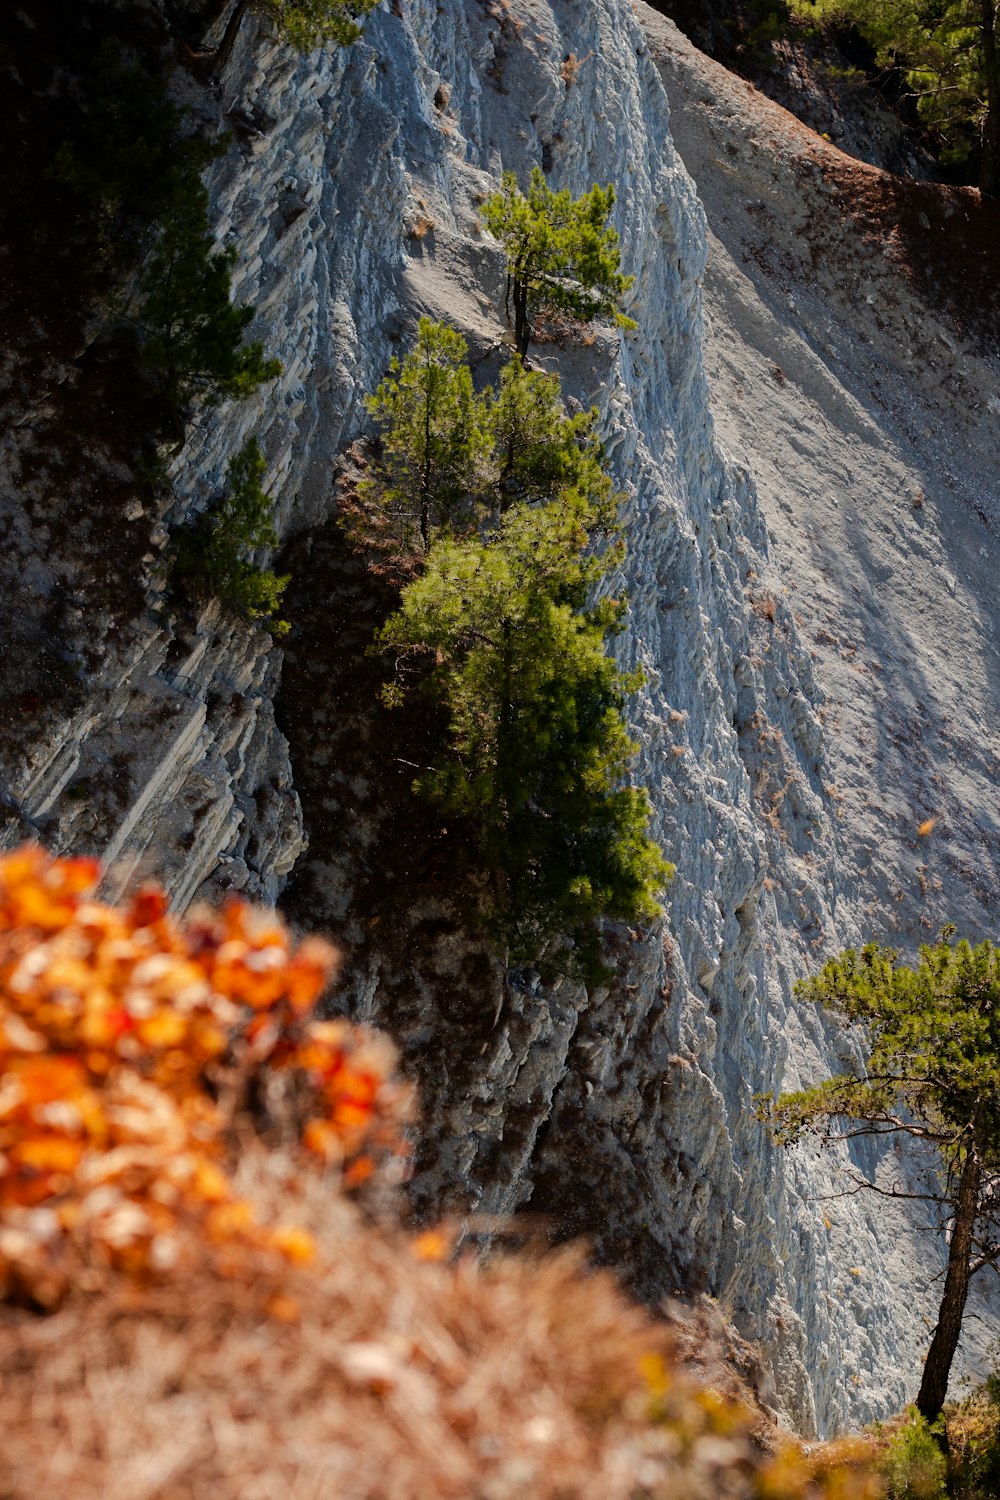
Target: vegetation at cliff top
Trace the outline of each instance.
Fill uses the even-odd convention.
[[[279,539],[271,520],[272,505],[261,484],[265,471],[265,461],[256,440],[251,438],[227,465],[227,489],[216,505],[200,517],[197,525],[178,535],[176,545],[175,574],[182,582],[218,597],[229,607],[278,636],[287,633],[289,623],[277,617],[290,575],[279,575],[252,562],[255,551],[276,546]]]
[[[216,67],[222,69],[230,55],[246,15],[251,10],[260,15],[265,23],[279,38],[300,51],[307,52],[324,45],[349,46],[361,38],[362,29],[358,22],[374,8],[379,0],[235,0],[214,60]],[[231,0],[213,0],[201,22],[203,33],[219,20],[229,7]]]
[[[396,671],[385,702],[398,705],[415,681],[448,710],[448,743],[414,787],[451,814],[469,819],[491,878],[490,920],[512,962],[537,961],[595,980],[604,975],[596,922],[602,916],[643,923],[659,914],[656,893],[674,873],[646,832],[651,811],[645,791],[621,785],[636,751],[621,718],[626,697],[642,684],[640,673],[623,674],[606,651],[606,639],[621,628],[626,604],[620,599],[589,600],[594,588],[623,560],[620,542],[593,549],[594,538],[612,529],[616,498],[593,437],[594,413],[567,416],[554,378],[527,371],[516,356],[503,371],[498,388],[474,395],[465,342],[457,332],[423,319],[414,348],[373,397],[369,409],[384,422],[380,454],[347,525],[356,539],[384,541],[378,522],[385,518],[400,547],[420,545],[421,572],[403,588],[401,606],[380,632],[377,648],[394,654]],[[570,938],[570,947],[554,952],[555,938]]]
[[[797,986],[800,997],[830,1009],[849,1026],[865,1025],[869,1042],[867,1062],[805,1090],[761,1102],[761,1112],[782,1144],[793,1144],[809,1134],[831,1144],[864,1136],[910,1138],[933,1146],[940,1166],[939,1186],[922,1192],[882,1188],[859,1177],[859,1185],[925,1203],[951,1221],[949,1253],[937,1324],[925,1362],[916,1408],[931,1423],[937,1418],[943,1405],[972,1275],[983,1267],[1000,1268],[1000,951],[987,941],[973,947],[946,932],[936,944],[922,946],[916,968],[901,964],[896,953],[873,944],[828,961],[820,975]]]
[[[533,168],[527,194],[521,192],[515,172],[503,173],[500,191],[488,198],[482,210],[485,227],[503,244],[507,261],[505,311],[509,325],[512,311],[515,345],[518,356],[525,358],[532,335],[531,317],[541,310],[557,311],[581,323],[604,317],[624,329],[634,329],[637,324],[620,310],[620,300],[635,278],[621,274],[618,233],[607,221],[616,200],[613,186],[595,186],[575,201],[567,189],[556,192],[550,189],[540,168]]]

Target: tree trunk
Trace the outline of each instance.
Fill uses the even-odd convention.
[[[984,195],[995,196],[1000,192],[1000,63],[997,45],[995,0],[981,0],[981,33],[984,77],[986,85],[986,111],[982,128],[982,156],[980,170],[980,190]]]
[[[977,1215],[982,1167],[977,1150],[971,1145],[967,1150],[960,1177],[948,1263],[938,1322],[926,1359],[916,1404],[919,1413],[931,1423],[938,1417],[945,1399],[950,1369],[958,1342],[971,1274],[970,1267],[974,1228]]]
[[[222,40],[217,50],[213,61],[215,70],[220,73],[227,63],[238,35],[244,17],[249,7],[250,0],[237,0],[237,4],[229,18]]]
[[[515,320],[515,347],[517,353],[525,363],[532,330],[528,318],[527,306],[528,300],[528,288],[526,283],[516,278],[513,282],[513,297]]]

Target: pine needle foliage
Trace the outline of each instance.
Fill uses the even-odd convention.
[[[237,251],[216,249],[210,225],[208,193],[200,174],[226,147],[226,140],[207,141],[185,130],[185,113],[167,98],[163,76],[123,62],[113,41],[101,46],[73,138],[59,147],[52,173],[89,204],[103,257],[126,282],[111,300],[111,315],[137,332],[142,362],[161,388],[177,425],[184,407],[197,395],[213,403],[225,398],[243,399],[282,371],[279,360],[265,358],[262,342],[245,340],[255,309],[232,304],[230,283]]]
[[[357,23],[374,8],[379,0],[256,0],[256,7],[283,40],[299,51],[308,52],[322,45],[347,46],[359,41],[363,30]]]
[[[214,57],[215,66],[220,71],[226,66],[248,11],[255,11],[279,39],[301,52],[310,52],[320,46],[350,46],[362,37],[362,27],[357,23],[375,7],[377,0],[236,0]],[[228,9],[228,0],[212,0],[207,9],[202,11],[201,29],[204,36]]]
[[[140,277],[138,302],[133,317],[142,335],[142,354],[145,365],[160,377],[171,405],[178,409],[200,394],[212,404],[225,398],[245,399],[259,386],[281,374],[281,361],[265,358],[262,341],[246,342],[244,335],[255,314],[252,306],[235,306],[230,299],[230,279],[237,257],[235,249],[214,251],[208,216],[208,195],[203,185],[190,175],[179,171],[168,176],[159,236]]]
[[[402,362],[393,358],[388,376],[367,400],[368,409],[382,427],[381,449],[370,479],[361,486],[361,496],[391,520],[403,550],[419,545],[426,552],[433,531],[474,513],[470,498],[477,487],[477,467],[483,448],[480,404],[474,394],[466,341],[454,328],[422,317],[415,345]]]
[[[569,416],[562,402],[558,376],[528,370],[516,354],[502,370],[496,393],[488,387],[480,404],[482,426],[486,435],[487,471],[485,488],[498,498],[501,511],[518,501],[530,502],[543,500],[570,488],[585,496],[597,519],[611,524],[617,500],[611,481],[602,466],[600,446],[594,435],[596,409]]]
[[[271,502],[261,486],[266,464],[255,439],[250,439],[227,466],[227,491],[218,505],[203,517],[197,529],[179,542],[176,565],[179,576],[203,591],[211,593],[240,614],[278,636],[288,633],[289,623],[277,617],[290,577],[256,565],[251,558],[259,549],[275,547],[279,540],[271,519]]]
[[[995,196],[1000,189],[1000,54],[997,10],[992,0],[791,0],[794,11],[806,20],[855,29],[874,51],[876,62],[885,75],[894,75],[902,87],[904,100],[912,104],[942,165],[954,167],[977,162],[981,190]]]
[[[64,141],[56,152],[50,175],[89,203],[104,260],[126,268],[142,249],[151,224],[162,214],[166,186],[171,176],[196,177],[227,148],[224,138],[210,140],[185,130],[184,111],[167,97],[163,74],[123,63],[116,42],[105,38],[85,79],[86,105],[77,118],[71,139]]]
[[[943,1170],[939,1190],[928,1197],[953,1219],[948,1266],[936,1330],[926,1360],[916,1408],[931,1423],[941,1411],[972,1273],[982,1265],[997,1264],[1000,1253],[1000,950],[987,941],[974,947],[946,930],[937,944],[921,946],[916,967],[901,964],[897,952],[871,944],[828,961],[819,975],[796,986],[800,998],[829,1008],[849,1026],[864,1025],[868,1041],[868,1062],[807,1089],[761,1101],[760,1112],[781,1144],[790,1145],[811,1134],[825,1141],[842,1141],[858,1136],[911,1136],[935,1147]]]
[[[598,557],[587,551],[593,513],[577,493],[567,492],[544,507],[511,506],[490,540],[441,536],[432,547],[424,573],[405,588],[400,609],[381,630],[377,645],[397,652],[397,661],[434,655],[431,687],[450,713],[449,744],[433,769],[420,776],[414,786],[449,812],[470,818],[493,879],[492,920],[513,961],[535,961],[557,936],[570,937],[573,946],[548,960],[594,982],[605,976],[594,922],[601,916],[645,922],[660,914],[656,894],[674,872],[647,833],[650,811],[645,791],[620,785],[636,752],[621,718],[625,697],[642,683],[640,674],[623,674],[606,651],[606,637],[621,627],[625,602],[607,599],[588,605],[588,594],[621,555],[614,547]]]
[[[532,334],[531,317],[541,309],[554,310],[582,323],[605,317],[622,329],[634,329],[637,324],[620,310],[620,299],[635,279],[621,273],[618,232],[607,222],[616,200],[612,184],[603,189],[597,184],[575,201],[568,190],[552,191],[539,167],[533,168],[527,194],[521,192],[515,172],[504,172],[500,190],[488,199],[483,208],[483,220],[490,233],[503,245],[508,260],[505,307],[508,324],[513,313],[516,352],[524,359]]]
[[[503,369],[497,386],[475,393],[465,340],[455,329],[425,318],[421,320],[415,345],[402,361],[392,360],[389,375],[366,402],[381,431],[369,475],[357,486],[358,505],[344,508],[342,524],[356,542],[402,553],[426,553],[437,533],[494,524],[513,503],[541,503],[567,489],[577,492],[594,513],[594,526],[603,531],[613,530],[618,497],[603,466],[600,445],[595,436],[596,410],[569,415],[562,401],[558,376],[528,370],[516,355]]]

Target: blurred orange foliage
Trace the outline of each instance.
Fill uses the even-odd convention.
[[[401,1153],[411,1095],[395,1077],[395,1052],[387,1039],[346,1022],[313,1020],[313,1007],[336,968],[336,950],[315,937],[294,946],[278,916],[233,899],[218,913],[198,910],[183,922],[169,913],[165,892],[151,884],[120,909],[92,898],[101,868],[93,859],[52,859],[35,846],[0,857],[0,1296],[48,1306],[59,1301],[71,1283],[110,1267],[148,1279],[208,1252],[221,1267],[239,1250],[271,1253],[293,1261],[308,1259],[312,1244],[304,1229],[258,1225],[252,1206],[237,1197],[228,1171],[228,1132],[251,1087],[283,1074],[301,1097],[302,1147],[339,1167],[346,1185],[363,1181],[387,1153]]]

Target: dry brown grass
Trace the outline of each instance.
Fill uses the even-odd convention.
[[[653,1500],[829,1496],[867,1500],[875,1493],[861,1468],[852,1468],[845,1485],[828,1491],[798,1449],[769,1456],[774,1431],[760,1412],[733,1398],[741,1386],[732,1365],[700,1366],[698,1384],[680,1368],[684,1336],[630,1305],[607,1273],[587,1273],[580,1251],[501,1257],[485,1269],[466,1255],[451,1263],[419,1259],[428,1242],[367,1223],[331,1184],[296,1177],[290,1163],[256,1148],[244,1164],[242,1187],[310,1225],[324,1249],[320,1265],[286,1272],[279,1288],[265,1271],[254,1281],[224,1279],[207,1268],[185,1284],[140,1291],[112,1281],[104,1295],[72,1298],[52,1317],[0,1307],[0,1417],[5,1435],[0,1496],[8,1500],[367,1500]],[[708,1329],[697,1325],[694,1342],[703,1361]]]
[[[222,1280],[207,1272],[185,1286],[78,1299],[48,1319],[7,1308],[0,1312],[0,1417],[7,1437],[1,1495],[11,1498],[72,1495],[73,1500],[195,1500],[277,1500],[282,1497],[580,1496],[604,1500],[636,1493],[646,1463],[662,1473],[664,1434],[648,1427],[641,1357],[664,1342],[638,1311],[627,1307],[609,1277],[582,1275],[579,1254],[565,1252],[539,1261],[509,1258],[484,1271],[463,1257],[454,1266],[421,1262],[401,1236],[364,1225],[354,1209],[332,1194],[324,1205],[314,1187],[311,1207],[325,1246],[320,1268],[286,1276],[277,1318],[264,1312],[272,1286]]]

